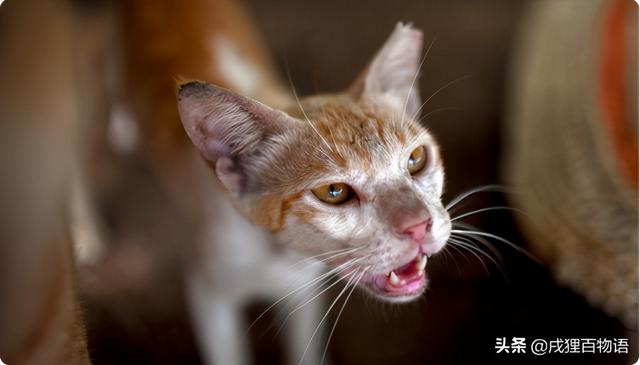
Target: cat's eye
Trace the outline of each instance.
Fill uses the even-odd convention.
[[[407,168],[411,175],[415,175],[424,169],[426,165],[428,160],[428,156],[426,148],[422,146],[413,150],[410,155],[407,164]]]
[[[349,185],[342,183],[334,183],[326,185],[313,189],[312,188],[312,193],[320,200],[327,203],[337,205],[344,203],[354,197],[354,193],[352,189]]]

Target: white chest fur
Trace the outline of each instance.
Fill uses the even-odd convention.
[[[271,246],[271,233],[250,223],[236,211],[224,193],[216,188],[211,193],[211,198],[206,206],[207,224],[203,229],[199,252],[203,255],[197,258],[198,265],[187,276],[188,293],[195,330],[206,362],[210,364],[247,364],[246,332],[249,325],[243,321],[244,316],[243,309],[252,300],[260,298],[275,302],[320,275],[323,269],[319,263],[301,262],[303,258],[291,252],[275,252]],[[302,307],[291,319],[287,329],[290,359],[298,362],[311,339],[323,305],[319,298]],[[306,363],[316,363],[319,359],[319,340],[323,337],[318,335],[305,355]],[[292,309],[310,295],[310,289],[305,289],[290,296],[281,303],[291,303],[288,309]]]

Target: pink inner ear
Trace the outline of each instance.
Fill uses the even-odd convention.
[[[221,99],[220,95],[211,95],[210,93],[205,95],[191,95],[179,96],[179,100],[178,107],[182,122],[186,132],[205,159],[215,163],[219,157],[229,155],[230,151],[228,147],[224,142],[223,130],[225,126],[222,113],[225,109]]]
[[[257,101],[236,94],[228,90],[200,82],[192,82],[181,86],[178,96],[180,116],[185,130],[202,155],[211,162],[215,162],[221,156],[237,156],[252,152],[261,142],[265,135],[282,132],[294,124],[286,114],[275,110]]]
[[[206,129],[206,126],[201,126],[201,123],[206,123],[206,118],[207,116],[202,105],[202,101],[197,98],[187,96],[185,97],[179,96],[178,103],[178,108],[181,120],[185,131],[194,144],[205,157],[209,158],[207,151],[210,149],[207,145],[209,141],[202,129]]]
[[[229,151],[228,147],[223,144],[223,143],[216,139],[210,138],[205,138],[202,146],[198,146],[199,149],[205,153],[204,157],[211,161],[216,161],[219,157],[228,155]]]
[[[244,183],[244,179],[242,173],[238,169],[233,160],[227,157],[222,157],[217,160],[215,167],[216,174],[218,178],[225,187],[225,188],[231,192],[237,193],[241,192]]]

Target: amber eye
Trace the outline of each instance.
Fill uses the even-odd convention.
[[[418,173],[423,170],[427,162],[428,157],[426,149],[423,145],[413,150],[411,153],[407,163],[407,167],[411,175],[414,175]]]
[[[344,203],[353,197],[354,195],[352,188],[348,185],[343,183],[333,183],[316,188],[312,190],[313,194],[322,201],[327,203],[336,205]]]

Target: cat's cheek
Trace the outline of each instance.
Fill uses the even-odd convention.
[[[357,218],[357,214],[354,212],[343,211],[335,214],[325,216],[318,224],[326,232],[328,236],[336,240],[345,241],[349,241],[357,230],[359,222]]]
[[[312,227],[313,231],[322,234],[324,240],[328,239],[347,243],[359,229],[363,225],[361,207],[359,203],[355,202],[336,206],[332,206],[326,203],[320,202],[314,197],[305,197],[295,209],[292,209],[292,214],[297,222],[296,225],[304,225]]]
[[[340,248],[339,242],[327,240],[325,235],[309,225],[292,222],[289,224],[283,230],[275,234],[275,240],[280,245],[304,255],[313,256],[317,255]]]

